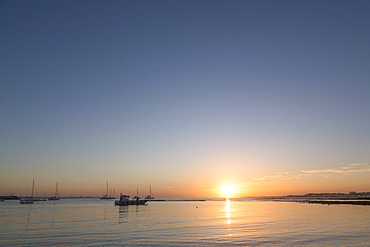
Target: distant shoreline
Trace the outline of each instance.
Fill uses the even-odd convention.
[[[369,200],[365,201],[348,201],[350,200],[344,201],[329,201],[321,200],[311,200],[313,201],[309,201],[306,203],[315,204],[327,204],[325,205],[338,204],[355,205],[370,205],[370,201]]]
[[[172,198],[174,199],[150,199],[147,201],[209,201],[206,199],[178,199]]]
[[[261,201],[265,201],[286,202],[305,203],[312,204],[333,205],[370,205],[370,198],[368,197],[344,197],[346,196],[334,198],[332,197],[313,197],[309,198],[304,196],[296,196],[298,197],[290,196],[284,196],[282,197],[264,197],[256,198],[256,200]]]

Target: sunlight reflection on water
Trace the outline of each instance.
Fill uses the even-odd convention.
[[[112,201],[102,201],[95,199],[66,199],[54,203],[46,202],[30,205],[21,205],[17,202],[5,202],[0,204],[0,243],[4,246],[20,246],[81,245],[85,246],[128,245],[187,246],[218,245],[239,245],[243,246],[258,245],[321,245],[332,246],[336,245],[357,246],[370,245],[370,240],[368,236],[370,217],[370,207],[362,206],[340,205],[336,206],[314,205],[280,202],[232,201],[234,200],[195,202],[151,202],[144,206],[114,206]]]
[[[226,224],[228,225],[228,229],[230,232],[229,231],[228,236],[232,236],[231,229],[231,210],[230,201],[228,198],[225,202],[226,220],[227,218]]]

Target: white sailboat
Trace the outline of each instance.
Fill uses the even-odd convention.
[[[33,202],[38,201],[46,201],[46,199],[42,198],[36,198],[32,197],[34,196],[35,184],[35,182],[33,178],[32,188],[31,197],[21,199],[20,202],[22,204],[33,204]]]
[[[152,194],[151,185],[150,186],[150,194],[145,197],[145,199],[150,199],[148,200],[152,199],[155,199]]]
[[[104,195],[99,199],[117,199],[114,197],[114,193],[113,191],[113,195],[109,195],[108,192],[108,187],[109,189],[108,182],[107,180],[106,195]]]
[[[53,197],[49,197],[48,200],[60,200],[59,190],[58,187],[58,183],[56,183],[56,185],[55,196]]]

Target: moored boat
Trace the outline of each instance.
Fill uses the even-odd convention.
[[[32,188],[31,197],[25,198],[21,198],[20,203],[23,204],[33,204],[33,202],[38,201],[48,201],[44,198],[36,198],[32,196],[34,196],[35,184],[34,180],[33,178]]]
[[[35,202],[33,200],[23,199],[21,199],[20,202],[22,204],[32,204]]]
[[[109,187],[108,186],[108,182],[107,180],[106,191],[106,195],[104,195],[99,199],[116,199],[114,196],[114,189],[112,195],[108,194]]]
[[[2,200],[6,201],[4,200],[19,200],[21,199],[17,196],[9,195],[11,196],[0,196],[0,201]]]
[[[41,198],[22,198],[20,201],[21,204],[33,204],[34,202],[47,201],[47,199]]]
[[[148,200],[142,199],[141,199],[137,196],[136,196],[132,199],[130,199],[130,196],[121,194],[120,197],[120,199],[115,201],[115,205],[123,206],[126,205],[144,205],[146,204]]]
[[[60,200],[60,197],[58,187],[58,183],[56,183],[56,185],[55,196],[53,197],[49,197],[48,200]]]
[[[151,185],[150,186],[150,191],[149,195],[148,195],[144,198],[150,200],[155,199],[152,194]]]

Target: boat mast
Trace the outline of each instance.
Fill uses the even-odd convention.
[[[107,182],[106,195],[107,197],[108,195],[108,180]]]
[[[56,183],[55,197],[56,199],[57,195],[58,193],[59,195],[58,187],[58,183]]]
[[[34,178],[33,180],[32,189],[31,198],[33,198],[34,190]]]

